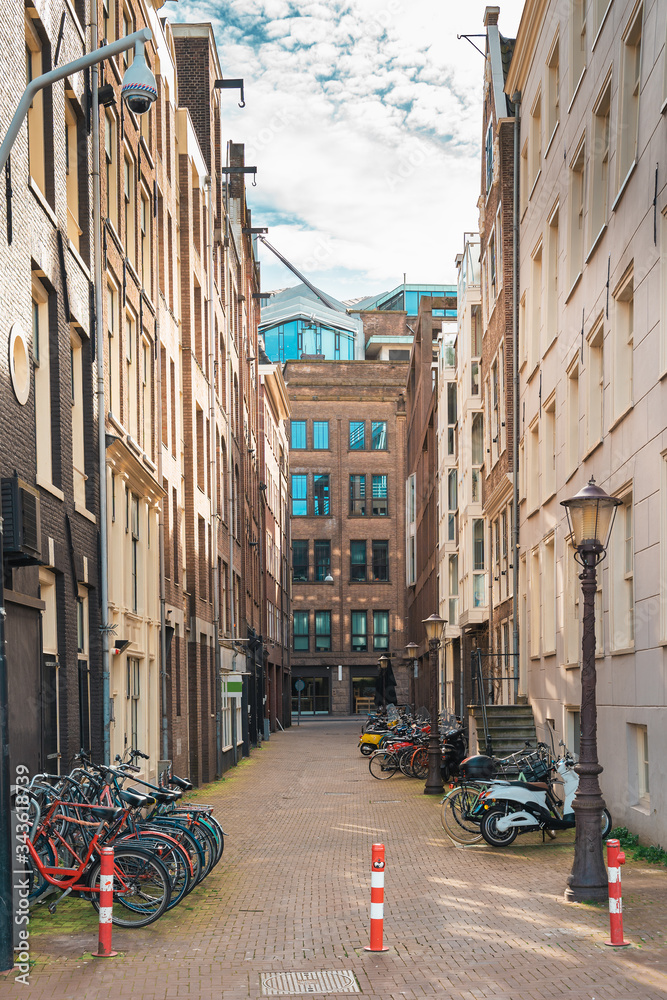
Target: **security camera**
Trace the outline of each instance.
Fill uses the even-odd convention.
[[[157,98],[157,87],[155,78],[148,66],[145,59],[143,42],[136,42],[134,60],[124,74],[121,90],[122,96],[130,110],[137,115],[145,114]]]

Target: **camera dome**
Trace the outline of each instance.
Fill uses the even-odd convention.
[[[155,78],[146,62],[142,43],[137,43],[134,60],[125,72],[121,88],[121,94],[129,109],[136,114],[145,114],[157,98],[157,87]]]

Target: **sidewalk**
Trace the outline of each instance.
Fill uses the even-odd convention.
[[[667,871],[631,861],[623,869],[625,932],[633,947],[617,951],[603,946],[610,927],[606,908],[563,903],[562,894],[572,862],[572,834],[560,834],[555,842],[543,844],[537,835],[525,835],[504,851],[483,847],[455,849],[439,822],[439,802],[422,794],[423,783],[397,776],[385,781],[374,780],[357,748],[359,720],[305,720],[275,736],[222,782],[199,793],[199,800],[214,803],[227,835],[224,859],[205,883],[157,923],[141,931],[114,930],[114,947],[123,954],[106,961],[89,957],[96,944],[96,918],[89,903],[65,900],[54,917],[40,907],[32,919],[30,986],[0,980],[0,998],[115,1000],[176,1000],[182,998],[253,1000],[262,996],[260,974],[353,970],[364,997],[380,1000],[413,1000],[430,996],[451,1000],[667,1000]],[[382,955],[362,951],[369,940],[371,844],[376,840],[386,844],[385,942],[391,949]],[[316,997],[349,995],[308,991]]]

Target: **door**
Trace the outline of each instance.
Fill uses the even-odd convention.
[[[376,676],[361,676],[352,678],[352,714],[366,714],[373,709],[376,684]]]
[[[330,708],[330,679],[328,675],[324,677],[302,677],[305,686],[301,693],[301,715],[314,715],[329,714]],[[295,715],[298,711],[298,693],[294,686],[299,677],[292,677],[292,711]]]
[[[8,684],[10,764],[12,769],[19,764],[27,765],[32,775],[44,770],[42,738],[43,732],[41,666],[41,615],[39,610],[22,605],[7,602],[7,615],[5,625]]]

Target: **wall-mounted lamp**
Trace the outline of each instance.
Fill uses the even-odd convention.
[[[115,639],[113,646],[113,655],[119,655],[131,644],[132,640],[126,639]]]

